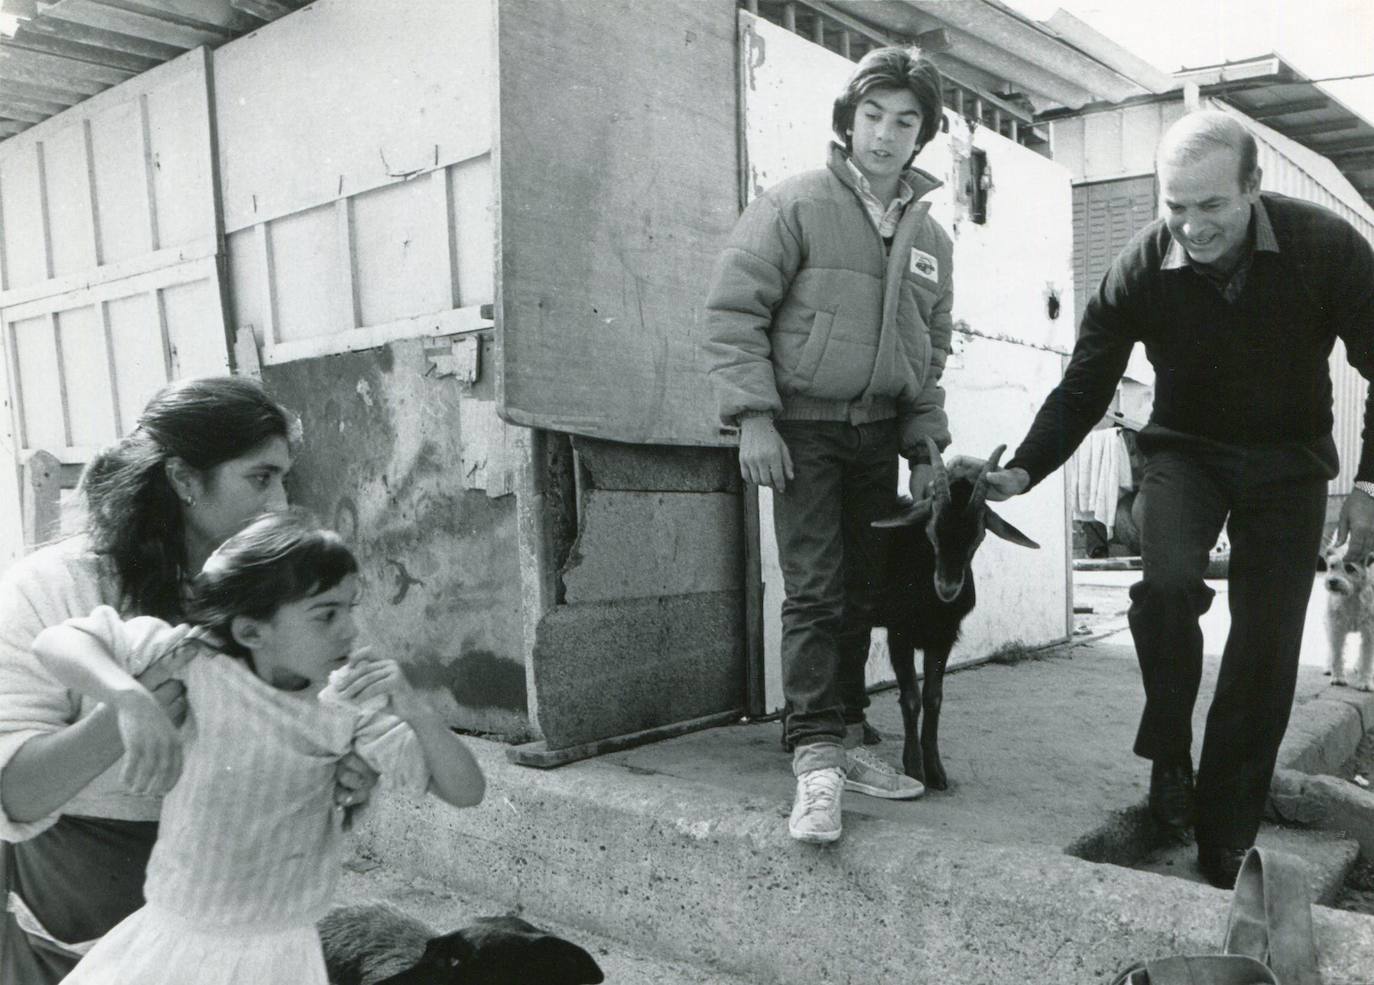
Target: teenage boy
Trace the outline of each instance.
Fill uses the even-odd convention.
[[[925,789],[862,747],[866,664],[875,603],[872,577],[879,567],[879,546],[869,523],[895,509],[899,453],[910,460],[912,496],[922,495],[931,476],[924,438],[943,448],[950,442],[940,378],[951,345],[952,242],[920,200],[942,182],[909,165],[942,125],[941,78],[935,66],[912,50],[889,46],[865,54],[834,104],[828,166],[787,179],[748,205],[717,263],[707,301],[708,357],[722,421],[740,429],[740,468],[745,480],[773,489],[774,521],[784,582],[782,658],[784,693],[790,710],[783,725],[797,783],[788,832],[799,841],[824,843],[840,838],[842,790],[893,799],[916,799]]]

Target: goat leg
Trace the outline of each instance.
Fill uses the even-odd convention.
[[[952,644],[941,646],[929,646],[924,649],[924,668],[925,688],[922,702],[925,716],[921,724],[920,746],[923,752],[924,782],[928,789],[941,790],[947,789],[948,779],[940,758],[938,739],[939,721],[943,695],[943,684],[945,671]]]
[[[914,664],[915,647],[912,632],[889,626],[888,643],[890,660],[899,686],[899,706],[903,717],[904,735],[902,758],[903,770],[908,776],[925,783],[924,762],[918,728],[922,701],[921,687],[917,679]]]

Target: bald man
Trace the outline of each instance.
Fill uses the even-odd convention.
[[[1142,342],[1156,375],[1153,411],[1138,441],[1146,462],[1141,490],[1143,577],[1131,590],[1130,623],[1147,698],[1133,750],[1152,762],[1149,808],[1167,831],[1184,842],[1195,831],[1199,868],[1211,883],[1228,889],[1256,835],[1294,694],[1303,624],[1323,531],[1328,481],[1338,475],[1328,358],[1338,336],[1351,363],[1368,380],[1374,370],[1374,251],[1348,222],[1315,204],[1261,191],[1255,139],[1236,119],[1218,110],[1184,115],[1165,135],[1155,160],[1163,214],[1123,248],[1086,307],[1075,350],[1062,382],[1048,397],[1007,467],[990,475],[994,500],[1023,493],[1063,464],[1108,408],[1133,346]],[[1194,781],[1191,721],[1203,664],[1200,620],[1215,594],[1202,577],[1224,523],[1231,544],[1229,598],[1232,619]],[[1355,489],[1344,503],[1337,534],[1357,556],[1374,549],[1374,443],[1369,403]]]

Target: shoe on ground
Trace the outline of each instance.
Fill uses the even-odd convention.
[[[861,746],[847,751],[847,766],[844,786],[846,790],[884,799],[907,800],[919,798],[925,793],[925,787],[921,782],[905,775],[882,760],[867,747]]]
[[[792,838],[802,842],[822,844],[837,841],[841,834],[841,796],[844,784],[844,771],[837,767],[827,767],[804,772],[798,776],[794,803],[787,827]]]
[[[1242,863],[1248,851],[1248,848],[1236,848],[1199,844],[1197,851],[1198,868],[1206,880],[1214,887],[1229,890],[1234,888]]]
[[[1152,765],[1148,804],[1150,812],[1162,828],[1169,839],[1186,845],[1191,839],[1189,832],[1193,825],[1194,813],[1194,779],[1191,761],[1156,759]]]

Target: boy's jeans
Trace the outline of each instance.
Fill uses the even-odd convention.
[[[880,532],[870,526],[871,521],[890,514],[896,507],[899,433],[896,419],[855,425],[846,422],[781,420],[775,426],[787,445],[795,471],[784,492],[773,494],[773,514],[785,595],[782,610],[782,658],[784,694],[790,707],[784,740],[802,758],[824,765],[844,766],[842,745],[847,725],[861,724],[868,701],[864,673],[877,598],[875,589],[882,565]],[[834,744],[833,763],[826,756],[806,755],[802,747],[818,743]]]

